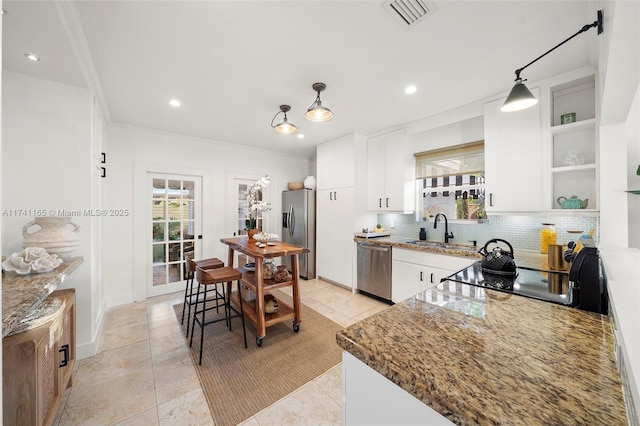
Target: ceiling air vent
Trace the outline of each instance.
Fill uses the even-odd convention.
[[[435,11],[436,9],[432,1],[418,0],[388,0],[382,5],[404,28],[408,28],[421,21],[426,15]]]

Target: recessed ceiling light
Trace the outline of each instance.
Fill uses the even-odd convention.
[[[408,94],[412,94],[416,92],[417,91],[417,87],[413,85],[410,85],[405,88],[405,93]]]
[[[298,136],[296,136],[300,139],[303,139],[304,138],[304,134],[298,134]]]
[[[179,107],[181,106],[181,102],[180,101],[176,99],[173,99],[169,101],[169,104],[174,107]]]
[[[40,61],[40,58],[34,54],[30,53],[25,53],[25,57],[31,61],[38,62],[36,61]]]

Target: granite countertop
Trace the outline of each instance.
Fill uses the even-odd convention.
[[[469,257],[478,259],[482,256],[476,252],[482,247],[473,248],[475,246],[455,243],[450,243],[445,247],[439,247],[438,244],[444,244],[440,242],[432,241],[427,241],[423,242],[434,246],[429,246],[413,244],[409,242],[418,240],[416,238],[396,237],[389,236],[389,237],[366,238],[354,237],[354,241],[359,242],[359,241],[379,245],[389,245],[393,247],[412,250],[428,252],[436,254],[452,255],[462,257]]]
[[[612,343],[612,333],[608,317],[550,303],[452,282],[445,282],[355,324],[337,333],[336,340],[342,348],[453,422],[460,425],[491,424],[529,425],[536,424],[581,424],[626,425],[627,421],[619,376],[615,364]]]
[[[3,337],[7,336],[19,321],[32,311],[65,280],[67,276],[75,270],[83,261],[83,257],[72,257],[70,258],[65,258],[63,264],[51,272],[39,274],[19,275],[14,272],[6,272],[2,280],[2,327]]]

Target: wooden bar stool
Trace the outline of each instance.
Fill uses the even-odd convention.
[[[189,337],[189,327],[191,316],[191,306],[197,304],[198,302],[193,286],[193,281],[194,281],[196,266],[206,270],[211,269],[220,268],[224,266],[224,262],[217,258],[212,258],[196,261],[194,261],[190,256],[185,256],[185,273],[186,283],[181,324],[184,324],[185,311],[187,311],[187,324],[186,337]]]
[[[192,347],[195,324],[197,323],[201,328],[199,362],[200,366],[202,359],[204,327],[207,325],[222,321],[226,321],[228,327],[231,332],[231,319],[237,317],[242,318],[242,323],[245,349],[247,346],[245,323],[243,312],[242,299],[240,296],[240,311],[236,310],[230,303],[230,294],[232,290],[231,285],[233,281],[237,281],[238,289],[238,294],[240,294],[240,280],[243,274],[238,270],[231,267],[224,267],[206,270],[196,266],[195,278],[198,282],[198,286],[197,299],[201,292],[201,287],[204,287],[205,294],[208,287],[213,286],[215,295],[219,295],[217,288],[218,284],[222,284],[222,297],[203,299],[201,309],[196,305],[192,322],[191,332],[190,347]],[[216,309],[223,305],[225,314],[223,318],[218,317],[212,320],[206,321],[205,317],[207,310]],[[215,300],[215,305],[207,307],[207,301],[214,302]],[[226,293],[224,283],[229,283]],[[197,317],[200,313],[201,317]]]

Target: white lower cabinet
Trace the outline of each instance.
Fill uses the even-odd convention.
[[[343,425],[349,425],[454,425],[450,421],[427,405],[374,370],[352,355],[345,351],[343,355],[343,387],[345,398],[343,406]]]
[[[415,250],[408,250],[392,248],[392,302],[397,303],[415,295],[439,283],[441,279],[446,277],[474,263],[477,259],[466,257],[461,257],[444,255]]]

